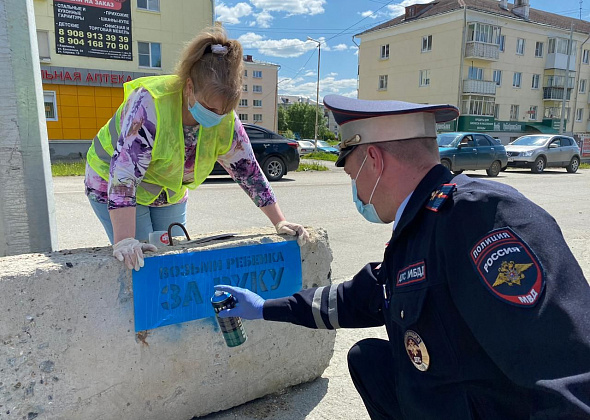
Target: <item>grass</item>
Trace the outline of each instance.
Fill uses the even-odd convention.
[[[76,160],[74,161],[62,162],[56,162],[51,165],[52,175],[55,176],[83,176],[85,172],[86,160]]]
[[[311,171],[325,171],[329,170],[326,166],[318,162],[313,162],[315,163],[301,163],[296,171],[296,172]]]
[[[581,163],[579,167],[581,169],[590,169],[590,164],[588,163]]]
[[[320,160],[331,161],[335,162],[337,160],[338,156],[339,155],[323,152],[314,152],[309,154],[302,156],[303,159],[309,159]]]

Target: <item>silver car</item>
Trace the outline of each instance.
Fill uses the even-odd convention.
[[[541,173],[547,167],[565,167],[569,173],[574,173],[578,170],[580,162],[580,150],[575,140],[569,136],[557,135],[536,134],[534,135],[526,135],[518,138],[505,147],[508,158],[508,167],[523,167],[530,168],[533,173]]]

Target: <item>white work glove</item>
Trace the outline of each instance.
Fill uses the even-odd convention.
[[[153,252],[157,250],[156,246],[151,244],[141,243],[137,240],[133,238],[126,238],[116,243],[113,247],[113,256],[117,259],[122,262],[130,269],[135,269],[137,272],[144,265],[143,251],[151,251]]]
[[[274,226],[278,234],[285,234],[295,236],[297,236],[297,241],[300,246],[304,245],[309,239],[309,235],[303,226],[298,224],[285,221],[281,221]]]

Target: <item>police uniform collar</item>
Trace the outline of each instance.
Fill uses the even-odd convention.
[[[448,183],[454,176],[443,166],[439,164],[433,167],[418,184],[401,216],[400,220],[396,227],[393,237],[394,241],[404,229],[412,220],[415,216],[426,204],[429,200],[433,191],[438,188],[441,184]]]

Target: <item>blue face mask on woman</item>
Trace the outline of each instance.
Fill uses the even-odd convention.
[[[206,108],[197,100],[196,100],[194,105],[191,107],[187,105],[189,111],[193,117],[198,123],[207,128],[212,127],[218,125],[227,114],[220,115]]]
[[[352,187],[352,192],[353,200],[356,206],[358,212],[368,221],[374,223],[378,223],[385,224],[379,217],[373,204],[371,204],[371,200],[382,175],[380,174],[377,180],[370,197],[368,204],[364,204],[360,198],[359,198],[356,184],[356,180],[358,177],[367,159],[367,154],[360,167],[356,177],[353,179],[351,179]]]

